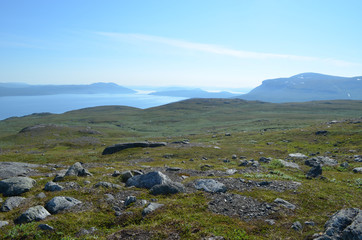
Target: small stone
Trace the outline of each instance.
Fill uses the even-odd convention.
[[[42,192],[41,192],[35,196],[38,197],[36,198],[42,199],[46,197],[46,194]]]
[[[301,231],[303,229],[302,224],[298,221],[297,221],[293,223],[291,227],[293,229],[297,231]]]
[[[152,202],[152,203],[149,204],[142,212],[142,216],[145,216],[159,208],[161,208],[161,207],[165,205],[163,204],[161,204]]]
[[[345,163],[340,164],[340,167],[344,168],[348,168],[349,166],[348,162],[343,162]]]
[[[288,155],[290,156],[288,157],[295,158],[307,158],[307,156],[301,153],[292,153]]]
[[[52,181],[48,182],[47,182],[44,188],[45,191],[49,191],[51,192],[58,191],[62,191],[63,189],[63,187],[56,183]]]
[[[136,202],[137,200],[138,199],[134,196],[128,196],[125,201],[124,204],[125,207],[129,206],[131,204]]]
[[[237,174],[237,170],[235,169],[228,169],[227,171],[226,169],[226,174],[231,175],[235,174],[236,172]]]
[[[9,224],[9,222],[7,221],[0,221],[0,228]]]
[[[121,173],[120,177],[122,182],[127,182],[128,179],[132,177],[133,177],[133,175],[131,171],[125,171]]]
[[[111,194],[104,194],[106,202],[107,201],[111,201],[115,200],[114,196]]]
[[[233,160],[237,159],[237,155],[233,154],[232,157]]]
[[[182,169],[178,167],[170,167],[165,170],[167,171],[174,171],[172,172],[176,171],[180,171]]]
[[[54,228],[47,224],[40,224],[39,223],[38,228],[45,231],[50,231],[54,230]]]
[[[23,197],[19,197],[15,196],[16,197],[11,197],[7,198],[5,202],[2,205],[0,209],[1,212],[7,212],[12,210],[20,206],[20,205],[27,199]]]
[[[274,203],[275,203],[282,206],[290,209],[293,210],[297,207],[296,206],[285,200],[280,198],[276,198],[274,201]]]
[[[354,168],[353,171],[355,173],[362,173],[362,167],[356,167],[358,168]]]
[[[307,178],[315,178],[321,175],[322,175],[322,169],[321,165],[317,165],[317,166],[311,168],[306,175]]]
[[[226,192],[227,190],[226,186],[222,183],[219,182],[212,179],[200,179],[195,182],[195,188],[199,190],[203,190],[207,192],[213,192],[211,193],[220,192]]]
[[[46,203],[45,207],[50,213],[54,214],[59,212],[73,207],[78,204],[83,203],[75,198],[62,196],[58,196],[56,197],[55,197],[48,202]]]
[[[121,175],[121,172],[116,170],[115,170],[112,175],[112,177],[117,177]]]
[[[315,222],[311,221],[305,221],[305,223],[304,224],[308,226],[315,226]]]
[[[265,222],[266,222],[270,225],[274,225],[275,224],[275,220],[271,219],[266,219]]]

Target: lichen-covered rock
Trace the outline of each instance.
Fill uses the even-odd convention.
[[[362,210],[357,208],[349,208],[347,209],[343,209],[333,214],[331,218],[326,222],[325,226],[325,231],[323,235],[314,239],[318,240],[331,239],[333,240],[335,239],[348,240],[362,240]]]
[[[297,207],[295,205],[285,200],[280,198],[276,198],[274,201],[274,203],[275,203],[282,206],[292,210],[293,210]]]
[[[94,187],[101,187],[108,188],[121,189],[121,186],[120,185],[107,182],[99,182],[95,184]]]
[[[30,190],[35,185],[36,181],[33,179],[26,177],[13,177],[0,181],[0,193],[1,193],[5,196],[18,196]]]
[[[45,207],[50,213],[54,214],[59,212],[73,207],[76,205],[81,203],[81,201],[71,197],[62,196],[59,196],[55,197],[48,202],[46,203]]]
[[[142,216],[146,216],[148,214],[163,206],[164,206],[164,204],[154,203],[150,203],[142,212]]]
[[[65,174],[65,176],[92,176],[92,175],[87,169],[83,168],[82,164],[79,162],[77,162],[71,166],[67,171]]]
[[[199,190],[203,190],[207,192],[213,192],[211,193],[220,192],[226,192],[227,190],[226,186],[224,184],[212,179],[200,179],[195,182],[195,188]]]
[[[50,181],[51,182],[47,182],[44,188],[45,191],[49,191],[51,192],[58,191],[62,191],[63,189],[63,187],[58,184],[54,182]]]
[[[126,186],[134,186],[138,188],[144,188],[151,189],[152,187],[156,185],[163,184],[167,183],[172,182],[171,179],[162,173],[158,171],[156,172],[151,172],[146,174],[140,175],[135,176],[128,179],[126,183]]]
[[[14,222],[17,224],[27,223],[30,222],[35,221],[39,221],[45,219],[46,217],[51,215],[43,206],[37,205],[39,206],[32,207],[27,210],[18,217]]]
[[[0,209],[0,211],[5,212],[11,211],[12,210],[20,206],[26,199],[27,198],[21,197],[16,196],[14,197],[9,197],[2,205]]]

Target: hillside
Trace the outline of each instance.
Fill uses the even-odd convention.
[[[0,83],[0,96],[31,96],[44,95],[67,94],[98,94],[102,93],[117,94],[135,93],[135,91],[118,85],[114,83],[96,83],[88,85],[36,85],[5,83]]]
[[[358,236],[358,214],[362,213],[361,197],[362,145],[362,101],[345,100],[279,104],[237,99],[191,99],[152,108],[143,109],[121,106],[107,106],[82,109],[61,114],[34,114],[22,117],[15,117],[0,121],[0,238],[12,240],[23,239],[140,239],[193,239],[248,240],[293,239],[299,240],[320,238],[326,230],[325,224],[335,212],[346,213],[348,219],[340,217],[334,221],[343,220],[343,225],[337,229],[333,225],[333,235],[344,229],[350,236]],[[9,182],[15,184],[14,188],[6,188]],[[18,186],[15,181],[29,181]]]
[[[350,77],[352,78],[332,76],[314,73],[303,73],[287,78],[281,78],[266,80],[259,86],[248,93],[238,96],[238,98],[249,100],[257,100],[269,102],[301,102],[305,101],[328,100],[348,99],[353,100],[362,100],[362,77]]]

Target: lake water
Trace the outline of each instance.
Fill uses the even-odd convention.
[[[143,94],[62,94],[60,95],[30,96],[22,96],[0,97],[0,120],[15,116],[22,116],[34,113],[48,112],[53,113],[63,113],[67,111],[96,106],[115,105],[119,105],[135,107],[144,109],[182,100],[187,98],[175,97],[156,96]]]

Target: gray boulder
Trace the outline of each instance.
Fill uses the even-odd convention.
[[[67,171],[65,174],[65,176],[92,176],[92,175],[87,169],[83,168],[82,164],[79,162],[77,162],[71,166]]]
[[[325,166],[334,166],[338,165],[338,162],[334,159],[328,157],[322,156],[318,156],[306,160],[305,163],[307,166],[314,167],[318,165]]]
[[[137,198],[134,196],[128,196],[125,201],[124,204],[125,208],[126,207],[133,203],[137,201]]]
[[[362,167],[356,167],[358,168],[354,168],[353,171],[355,173],[362,173]]]
[[[285,167],[288,167],[298,169],[300,169],[299,165],[296,163],[291,162],[282,160],[280,159],[277,160]]]
[[[121,189],[121,186],[120,185],[107,182],[99,182],[97,183],[93,186],[97,188],[98,187],[110,188]]]
[[[33,169],[41,166],[40,165],[34,164],[25,163],[17,162],[0,162],[0,179],[4,179],[13,177],[22,176],[28,176],[29,174],[31,175],[37,171]]]
[[[151,172],[146,174],[140,175],[135,176],[128,179],[126,183],[126,186],[134,186],[138,188],[145,188],[150,189],[154,186],[156,185],[163,184],[167,183],[172,182],[167,176],[162,173],[158,171],[156,172]]]
[[[17,224],[27,223],[30,222],[35,221],[39,221],[45,219],[46,217],[51,215],[43,206],[37,205],[39,206],[32,207],[27,210],[18,217],[14,222]]]
[[[149,204],[142,212],[142,216],[145,216],[159,208],[161,208],[161,207],[165,205],[163,204],[161,204],[152,202],[152,203]]]
[[[200,179],[195,182],[195,188],[199,190],[203,190],[207,192],[213,192],[211,193],[220,192],[226,192],[227,190],[226,186],[222,183],[219,182],[212,179]]]
[[[289,157],[294,158],[300,159],[307,158],[307,156],[301,153],[292,153],[288,155]]]
[[[276,198],[274,201],[274,203],[275,203],[289,209],[293,210],[297,207],[295,205],[285,200],[280,198]]]
[[[63,189],[63,187],[58,184],[54,182],[50,181],[51,182],[47,182],[44,188],[45,191],[49,191],[51,192],[58,191],[62,191]]]
[[[19,197],[15,196],[16,197],[10,197],[3,203],[1,208],[0,211],[5,212],[11,211],[12,210],[20,206],[20,205],[27,199],[23,197]]]
[[[59,212],[63,210],[69,209],[77,205],[78,204],[83,203],[75,198],[62,196],[58,196],[56,197],[55,197],[48,202],[46,203],[45,207],[50,213],[54,214]]]
[[[322,175],[322,169],[321,165],[316,165],[318,166],[313,167],[307,172],[306,177],[309,178],[315,178],[321,175]]]
[[[127,182],[127,180],[131,178],[132,176],[133,178],[133,175],[131,171],[123,171],[120,175],[121,181],[123,182]]]
[[[323,235],[315,238],[319,240],[327,239],[358,240],[362,240],[362,211],[357,208],[349,208],[347,209],[343,209],[333,214],[331,218],[326,222],[325,226],[325,231]]]
[[[35,185],[36,181],[30,178],[26,177],[13,177],[0,181],[0,193],[1,193],[5,196],[17,196],[30,190]]]
[[[133,143],[126,143],[116,144],[112,146],[106,147],[102,153],[102,155],[114,154],[114,153],[130,148],[152,148],[165,146],[168,144],[164,142],[135,142]]]
[[[168,183],[156,185],[154,186],[150,189],[150,193],[154,195],[165,194],[174,194],[182,192],[185,192],[185,188],[184,188],[183,184],[175,182],[168,182]]]
[[[297,221],[293,223],[291,227],[293,229],[297,231],[301,231],[303,229],[302,224],[298,221]]]

